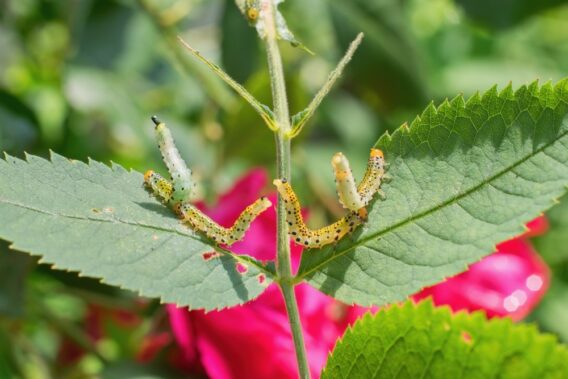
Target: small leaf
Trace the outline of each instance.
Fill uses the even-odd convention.
[[[307,108],[296,114],[292,118],[292,129],[289,133],[288,137],[293,138],[299,134],[306,123],[313,115],[318,107],[329,92],[337,80],[342,74],[343,70],[352,58],[356,50],[362,41],[363,33],[359,33],[355,39],[350,45],[347,51],[334,70],[331,72],[323,86],[318,92],[310,103]]]
[[[0,162],[0,238],[13,241],[12,248],[42,257],[41,263],[54,264],[54,268],[77,271],[84,275],[100,278],[106,283],[136,291],[145,296],[158,297],[163,301],[193,308],[215,309],[243,303],[258,296],[267,285],[259,282],[258,277],[261,273],[269,278],[273,277],[273,272],[251,257],[237,255],[214,246],[179,222],[169,210],[150,197],[142,187],[143,179],[140,173],[126,170],[119,165],[107,166],[91,160],[88,164],[69,160],[52,153],[51,162],[35,156],[27,156],[27,162],[8,156]],[[246,273],[239,273],[236,266],[241,262],[250,267]]]
[[[522,324],[516,326],[509,318],[486,320],[484,313],[467,314],[463,312],[453,315],[448,308],[434,308],[431,302],[427,301],[416,305],[411,302],[385,309],[373,316],[368,314],[347,331],[332,353],[322,374],[322,379],[361,378],[369,379],[376,378],[386,379],[393,378],[527,378],[568,378],[568,349],[563,345],[558,344],[555,337],[551,335],[539,334],[535,326]]]
[[[199,51],[196,50],[180,37],[178,36],[179,42],[196,58],[206,65],[220,78],[236,92],[246,101],[250,104],[255,111],[259,114],[269,128],[274,131],[278,130],[274,118],[273,113],[269,107],[261,103],[240,84],[233,79],[217,65],[201,55]]]
[[[382,185],[387,200],[375,202],[370,209],[368,222],[351,236],[335,246],[315,251],[304,252],[298,277],[305,280],[323,292],[347,303],[383,305],[401,300],[423,288],[463,271],[471,264],[495,250],[495,245],[523,232],[523,225],[550,207],[565,193],[568,182],[568,78],[554,86],[547,84],[539,88],[536,83],[522,87],[514,93],[510,86],[499,93],[494,87],[482,96],[475,95],[466,102],[461,96],[436,108],[431,105],[409,127],[405,125],[392,134],[381,137],[376,146],[384,151],[392,182]]]

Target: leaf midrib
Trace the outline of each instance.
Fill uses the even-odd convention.
[[[455,203],[477,191],[479,189],[499,178],[530,159],[556,143],[568,134],[568,130],[563,133],[560,133],[557,138],[529,154],[524,158],[500,171],[476,185],[461,194],[443,202],[414,216],[401,221],[381,231],[359,240],[348,248],[338,253],[333,255],[307,270],[299,273],[294,282],[301,282],[309,275],[324,266],[328,265],[328,263],[342,256],[372,240],[377,239],[393,231],[403,227],[417,220],[427,216]]]
[[[191,235],[182,233],[176,230],[166,228],[162,228],[152,225],[141,223],[136,223],[130,222],[120,219],[113,219],[115,220],[93,218],[64,214],[53,213],[48,211],[36,208],[23,204],[4,199],[0,199],[0,203],[6,204],[53,217],[61,217],[69,219],[102,223],[117,223],[133,227],[137,227],[174,234],[191,239],[202,244],[203,242]],[[208,246],[223,254],[243,263],[247,263],[251,264],[271,278],[274,278],[274,273],[269,270],[251,257],[235,254],[228,250],[223,249],[217,246],[203,244]]]

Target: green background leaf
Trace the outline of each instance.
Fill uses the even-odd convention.
[[[482,312],[469,314],[462,312],[452,315],[448,307],[435,308],[427,301],[416,305],[410,302],[381,311],[373,316],[368,314],[351,328],[336,346],[322,374],[322,378],[383,378],[526,378],[564,378],[568,376],[568,348],[558,344],[554,336],[540,334],[533,325],[516,325],[508,318],[487,320]]]
[[[13,242],[12,248],[42,256],[41,263],[53,263],[55,268],[78,271],[84,275],[102,278],[104,282],[136,291],[146,296],[159,297],[162,301],[195,308],[216,309],[246,302],[259,295],[269,281],[259,282],[259,275],[271,275],[259,262],[245,256],[239,257],[225,250],[219,258],[205,259],[204,254],[214,251],[214,247],[179,222],[170,211],[150,197],[142,187],[143,179],[141,174],[115,165],[111,168],[91,160],[88,165],[81,162],[68,160],[52,153],[52,162],[33,156],[27,156],[27,162],[9,156],[0,162],[0,237]],[[245,273],[239,273],[236,267],[238,262],[249,268]]]
[[[465,102],[461,96],[444,103],[437,109],[432,105],[408,127],[404,125],[391,136],[384,135],[377,144],[385,153],[393,181],[383,186],[387,199],[371,206],[368,223],[336,246],[304,253],[299,276],[324,292],[348,303],[383,305],[401,300],[424,287],[465,270],[467,266],[494,250],[494,245],[523,232],[522,225],[553,205],[555,199],[564,194],[568,183],[568,79],[554,86],[547,84],[540,88],[534,83],[513,92],[510,86],[498,94],[495,86],[482,96],[476,95]]]
[[[27,274],[30,269],[32,261],[30,256],[16,252],[9,252],[6,243],[0,240],[0,316],[17,317],[23,316],[24,312],[24,302]]]

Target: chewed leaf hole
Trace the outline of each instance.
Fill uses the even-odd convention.
[[[266,280],[266,279],[265,275],[261,273],[261,274],[258,275],[257,278],[259,284],[264,284]]]
[[[248,267],[244,264],[240,262],[236,263],[236,268],[237,272],[241,274],[245,274],[248,270]]]
[[[206,261],[208,261],[212,259],[220,257],[221,254],[218,252],[214,251],[210,251],[202,254],[203,259]]]

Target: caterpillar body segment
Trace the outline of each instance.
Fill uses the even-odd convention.
[[[354,229],[365,221],[360,216],[358,212],[351,212],[331,225],[315,230],[309,229],[304,222],[301,212],[301,207],[296,194],[289,183],[286,179],[276,179],[273,182],[284,202],[286,211],[286,220],[289,226],[289,234],[297,244],[301,245],[309,249],[318,248],[330,244],[335,243],[354,230]]]
[[[357,211],[365,206],[366,204],[360,197],[348,160],[340,151],[332,157],[331,163],[334,171],[336,187],[339,200],[343,207],[352,211]]]
[[[177,207],[177,211],[181,219],[190,225],[192,229],[202,232],[209,238],[219,244],[229,246],[242,239],[256,217],[273,205],[266,197],[261,197],[252,204],[247,207],[240,215],[231,228],[225,228],[214,221],[189,202],[180,203]]]
[[[383,153],[380,149],[372,148],[370,152],[369,158],[366,171],[357,189],[362,202],[367,206],[377,192],[381,198],[384,198],[384,194],[380,189],[381,184],[385,176],[385,166],[386,166]]]
[[[195,185],[192,179],[192,172],[187,166],[184,160],[182,159],[178,150],[174,143],[171,132],[164,123],[159,120],[155,115],[151,118],[155,125],[155,132],[162,158],[166,166],[171,177],[171,181],[173,185],[173,192],[171,196],[171,201],[176,202],[189,201],[193,194]]]
[[[231,228],[225,228],[214,221],[189,202],[177,202],[173,201],[172,196],[174,192],[173,185],[166,179],[152,170],[148,170],[144,175],[144,179],[146,187],[151,193],[163,203],[170,206],[179,216],[183,221],[190,225],[192,229],[202,232],[219,244],[223,244],[229,246],[243,238],[250,225],[258,215],[268,209],[272,204],[267,198],[263,197],[259,198],[242,212]]]
[[[157,173],[152,170],[148,170],[144,175],[144,180],[146,189],[155,197],[160,201],[165,204],[169,203],[172,197],[174,190],[172,184],[167,180]]]

